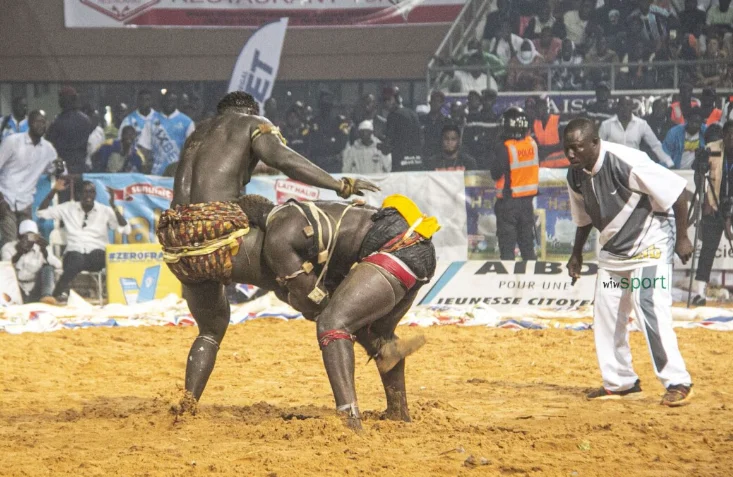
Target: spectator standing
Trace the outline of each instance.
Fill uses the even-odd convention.
[[[650,127],[659,141],[663,141],[667,133],[674,125],[669,117],[668,104],[666,99],[662,98],[657,98],[652,104],[652,110],[650,114],[644,117],[644,119]]]
[[[701,64],[697,65],[697,73],[698,85],[703,86],[716,86],[726,79],[727,73],[726,56],[724,52],[720,50],[719,40],[715,37],[708,39],[705,53],[701,59],[714,62]]]
[[[40,237],[37,225],[33,220],[25,220],[20,223],[18,234],[18,240],[6,243],[1,250],[2,261],[12,262],[15,271],[22,297],[24,303],[42,302],[48,304],[56,304],[53,294],[56,270],[60,271],[62,267],[61,261],[47,248],[48,244]]]
[[[714,88],[707,87],[702,90],[700,101],[700,107],[705,125],[708,126],[721,122],[723,114],[721,109],[716,107],[716,92]]]
[[[104,127],[105,140],[119,138],[121,123],[129,112],[127,104],[123,102],[118,102],[111,107],[112,121]]]
[[[719,0],[718,5],[712,5],[707,11],[705,24],[723,33],[731,32],[733,28],[733,9],[730,8],[731,0]]]
[[[608,119],[614,115],[614,108],[610,87],[607,82],[601,82],[596,86],[595,93],[595,101],[590,103],[586,107],[586,112],[588,117],[592,119],[597,123],[601,122]]]
[[[385,132],[385,141],[379,145],[381,151],[385,154],[392,154],[392,172],[424,170],[425,166],[422,154],[422,148],[420,136],[420,126],[418,117],[416,112],[408,108],[403,107],[399,90],[395,87],[388,87],[383,90],[383,101],[385,108],[389,112]]]
[[[690,169],[694,161],[696,149],[705,148],[704,134],[706,127],[703,123],[702,113],[699,107],[694,107],[688,111],[686,123],[675,126],[669,130],[663,142],[664,151],[673,159],[675,169]]]
[[[101,125],[101,119],[98,113],[90,104],[86,104],[82,109],[82,112],[88,116],[92,124],[93,129],[89,136],[87,144],[87,156],[85,162],[86,167],[84,168],[88,171],[92,171],[92,157],[93,155],[105,141],[105,133],[103,128]]]
[[[553,15],[552,8],[548,0],[541,0],[536,3],[537,14],[533,16],[525,30],[524,38],[535,39],[540,37],[543,30],[548,28],[551,37],[556,37],[560,38],[565,36],[565,29],[563,24],[555,19]],[[552,61],[546,58],[547,61]]]
[[[693,107],[700,107],[700,101],[692,96],[693,90],[693,85],[690,83],[682,83],[679,88],[679,94],[678,99],[671,104],[671,108],[670,119],[676,124],[683,124],[685,121],[685,115],[688,110]]]
[[[664,165],[669,168],[674,167],[674,162],[664,150],[660,142],[649,125],[644,120],[633,114],[634,104],[630,97],[624,96],[619,99],[617,107],[617,114],[609,119],[602,122],[599,131],[599,136],[601,140],[622,144],[635,149],[640,149],[643,141],[654,153],[659,163]]]
[[[145,127],[151,120],[155,111],[152,107],[152,95],[150,91],[146,89],[143,89],[138,92],[137,99],[137,109],[123,118],[120,124],[119,129],[121,135],[121,129],[128,125],[133,126],[138,136],[139,137]]]
[[[282,130],[283,137],[286,138],[287,146],[305,157],[311,157],[310,151],[311,139],[310,129],[303,121],[296,107],[292,107],[286,112],[285,124]]]
[[[468,123],[480,121],[481,111],[481,96],[478,91],[474,90],[469,91],[467,101],[466,122]]]
[[[114,192],[109,189],[109,207],[96,201],[96,188],[93,182],[83,181],[80,202],[72,201],[49,207],[51,201],[56,193],[65,189],[67,183],[63,180],[57,180],[52,189],[39,206],[37,216],[42,219],[63,221],[67,234],[67,244],[63,259],[63,273],[59,279],[53,293],[55,299],[62,301],[66,298],[70,284],[81,271],[99,272],[105,267],[105,248],[109,241],[109,229],[117,230],[120,234],[128,234],[132,231],[130,226],[121,214],[114,206]]]
[[[563,21],[566,31],[566,39],[570,40],[576,45],[583,45],[586,39],[586,32],[588,28],[595,5],[594,0],[582,0],[578,9],[568,10],[563,17]]]
[[[461,130],[456,124],[446,124],[441,132],[442,144],[441,153],[430,158],[428,164],[430,170],[441,171],[454,171],[477,170],[476,160],[470,155],[463,153],[461,146]]]
[[[490,169],[491,176],[495,181],[497,199],[495,205],[497,231],[501,260],[515,260],[515,246],[519,247],[523,261],[536,260],[536,255],[534,247],[535,237],[533,199],[538,193],[539,181],[539,162],[537,145],[529,135],[529,120],[522,110],[512,106],[504,112],[501,119],[502,142],[496,145]]]
[[[367,120],[375,122],[377,110],[377,103],[373,94],[364,94],[354,109],[352,116],[352,121],[354,125],[358,125]],[[359,137],[358,128],[351,128],[349,140],[352,145]],[[384,133],[383,128],[384,124],[382,122],[381,129],[377,129],[377,124],[373,124],[375,129],[374,134],[378,137],[383,136]]]
[[[311,134],[311,160],[317,165],[329,173],[337,173],[341,171],[343,163],[342,154],[348,142],[349,134],[349,126],[347,118],[333,112],[335,101],[333,93],[327,90],[322,90],[319,97],[318,114],[313,119],[310,126]]]
[[[155,175],[162,175],[168,166],[179,161],[181,152],[186,139],[195,129],[195,124],[188,116],[180,112],[177,108],[178,96],[173,92],[169,90],[162,97],[162,107],[160,111],[155,111],[150,121],[145,125],[139,138],[138,145],[146,151],[151,163],[151,173]]]
[[[498,91],[495,89],[486,89],[482,91],[481,102],[482,100],[482,105],[480,117],[480,122],[494,122],[498,121],[498,116],[495,110],[495,105],[498,95]]]
[[[144,156],[135,143],[136,133],[133,126],[129,125],[123,128],[121,139],[108,139],[97,151],[92,157],[93,171],[115,173],[121,172],[128,173],[141,173],[145,172],[145,166]]]
[[[12,99],[12,113],[2,118],[0,124],[0,143],[6,137],[12,134],[20,133],[28,131],[27,109],[28,111],[27,100],[23,97],[19,96]]]
[[[52,163],[57,157],[56,151],[49,141],[43,138],[46,131],[47,125],[45,114],[39,110],[34,110],[29,115],[29,128],[27,132],[12,135],[5,138],[0,146],[0,209],[0,243],[15,241],[17,237],[18,224],[23,220],[30,219],[32,215],[32,206],[38,181],[44,173],[51,173],[54,169]]]
[[[651,51],[657,51],[661,45],[662,41],[666,39],[668,34],[668,29],[669,13],[656,5],[653,5],[653,0],[639,0],[637,9],[632,12],[632,16],[638,15],[642,24],[641,34],[646,43],[651,49]]]
[[[420,118],[422,134],[424,140],[423,157],[429,158],[439,153],[441,149],[441,136],[443,128],[450,120],[441,112],[445,102],[445,95],[442,91],[434,90],[430,96],[429,105],[430,109],[428,113]]]
[[[382,142],[373,136],[374,125],[372,121],[368,120],[364,120],[358,125],[359,139],[356,140],[353,145],[348,146],[344,152],[343,165],[343,173],[374,174],[390,173],[392,166],[392,157],[388,154],[384,154],[380,151],[378,145]]]
[[[542,30],[538,38],[534,39],[533,42],[537,51],[544,59],[548,63],[553,63],[557,58],[560,52],[562,45],[562,41],[559,37],[554,37],[551,28],[545,26]]]
[[[698,8],[697,0],[685,0],[684,4],[685,6],[684,10],[678,15],[679,19],[679,29],[676,35],[685,36],[691,34],[695,31],[695,27],[706,23],[706,12]]]
[[[530,126],[530,134],[535,141],[542,167],[555,168],[559,168],[568,167],[569,163],[565,157],[560,140],[562,129],[567,122],[561,120],[560,115],[550,111],[550,106],[548,98],[529,97],[525,102],[525,110]]]
[[[81,174],[85,172],[89,137],[95,127],[90,120],[88,116],[78,109],[78,95],[75,89],[69,86],[64,86],[59,93],[59,104],[62,110],[49,127],[46,137],[54,147],[59,157],[63,159],[70,174]]]

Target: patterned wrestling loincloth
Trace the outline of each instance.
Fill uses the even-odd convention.
[[[249,231],[249,221],[246,215],[236,202],[211,202],[194,204],[178,205],[173,209],[168,209],[161,215],[157,230],[157,236],[163,248],[164,260],[174,274],[181,282],[189,284],[212,281],[230,284],[232,269],[232,257],[237,254],[244,237]]]

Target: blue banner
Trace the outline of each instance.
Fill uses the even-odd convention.
[[[110,243],[116,244],[127,243],[132,244],[157,242],[155,231],[159,218],[163,211],[169,208],[173,194],[173,178],[146,175],[142,174],[85,174],[84,179],[94,183],[97,190],[96,200],[105,205],[109,204],[109,195],[107,191],[107,186],[111,188],[115,198],[115,205],[132,227],[132,233],[128,235],[122,235],[114,231],[110,231]],[[50,180],[44,176],[38,183],[33,210],[35,211],[50,189]],[[36,219],[43,235],[47,238],[54,225],[52,221]]]

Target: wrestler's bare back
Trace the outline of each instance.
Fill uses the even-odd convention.
[[[183,204],[235,200],[239,195],[244,185],[249,182],[252,172],[258,161],[251,147],[251,132],[261,124],[270,124],[268,120],[262,117],[229,112],[204,121],[198,125],[196,129],[186,141],[174,181],[174,194],[172,206]]]

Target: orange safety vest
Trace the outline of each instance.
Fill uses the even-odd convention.
[[[555,114],[550,114],[546,125],[545,127],[540,119],[535,119],[533,126],[534,135],[539,145],[555,145],[560,143],[559,130],[559,122],[560,116]]]
[[[682,111],[681,106],[679,101],[674,101],[671,106],[671,113],[670,117],[672,121],[676,124],[682,124],[685,122]],[[698,99],[693,98],[691,101],[691,107],[699,107],[700,103]]]
[[[539,165],[538,146],[532,138],[528,136],[523,139],[519,140],[512,139],[506,140],[504,144],[508,152],[510,164],[510,184],[511,196],[514,198],[535,196],[538,192],[539,176]],[[503,198],[503,194],[505,186],[505,176],[503,176],[496,181],[497,194],[497,198]]]
[[[707,119],[705,124],[708,126],[720,122],[722,115],[722,110],[718,108],[714,108],[712,112]]]

